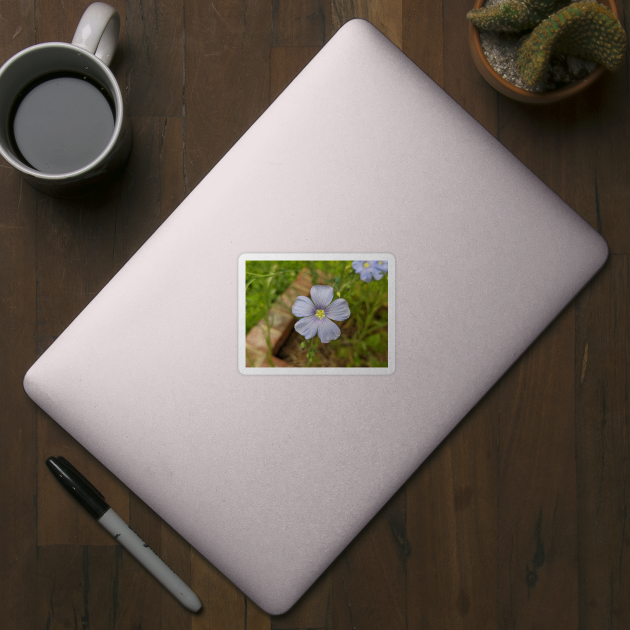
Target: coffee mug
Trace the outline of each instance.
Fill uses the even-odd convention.
[[[71,44],[57,42],[43,43],[26,48],[9,59],[0,69],[0,154],[34,187],[47,194],[59,197],[69,197],[83,194],[108,183],[124,167],[130,151],[132,136],[130,122],[126,116],[122,94],[109,65],[116,49],[120,27],[120,17],[115,8],[97,1],[87,8],[80,21]]]

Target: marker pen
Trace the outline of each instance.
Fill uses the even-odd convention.
[[[162,584],[181,604],[191,611],[196,612],[201,609],[202,604],[198,597],[151,549],[147,544],[142,541],[116,512],[105,502],[104,497],[82,474],[63,457],[48,457],[46,464],[60,482],[85,509]]]

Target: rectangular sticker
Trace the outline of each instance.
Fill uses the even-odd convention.
[[[395,308],[394,304],[395,260],[393,255],[381,253],[329,254],[253,254],[241,254],[238,263],[239,313],[238,365],[241,374],[290,375],[302,374],[317,375],[375,374],[386,375],[394,372]]]

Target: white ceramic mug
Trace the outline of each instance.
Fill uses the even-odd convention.
[[[0,69],[0,153],[31,185],[45,193],[55,196],[68,197],[86,193],[111,181],[126,163],[131,147],[131,125],[125,114],[124,100],[116,79],[108,67],[115,53],[120,27],[120,16],[114,8],[102,2],[95,2],[87,8],[80,21],[71,44],[57,42],[43,43],[26,48],[9,59]],[[113,115],[113,132],[107,141],[109,131],[105,137],[103,150],[87,163],[73,168],[70,172],[50,173],[35,169],[22,155],[13,134],[13,125],[18,105],[30,90],[30,86],[47,81],[48,76],[57,76],[65,73],[88,81],[104,90]]]

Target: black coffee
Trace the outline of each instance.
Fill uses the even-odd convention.
[[[111,97],[105,88],[80,75],[68,74],[56,74],[41,78],[27,86],[18,97],[14,106],[11,129],[16,152],[23,161],[38,171],[53,174],[69,173],[85,166],[98,157],[106,147],[112,137],[114,129],[114,109]]]

